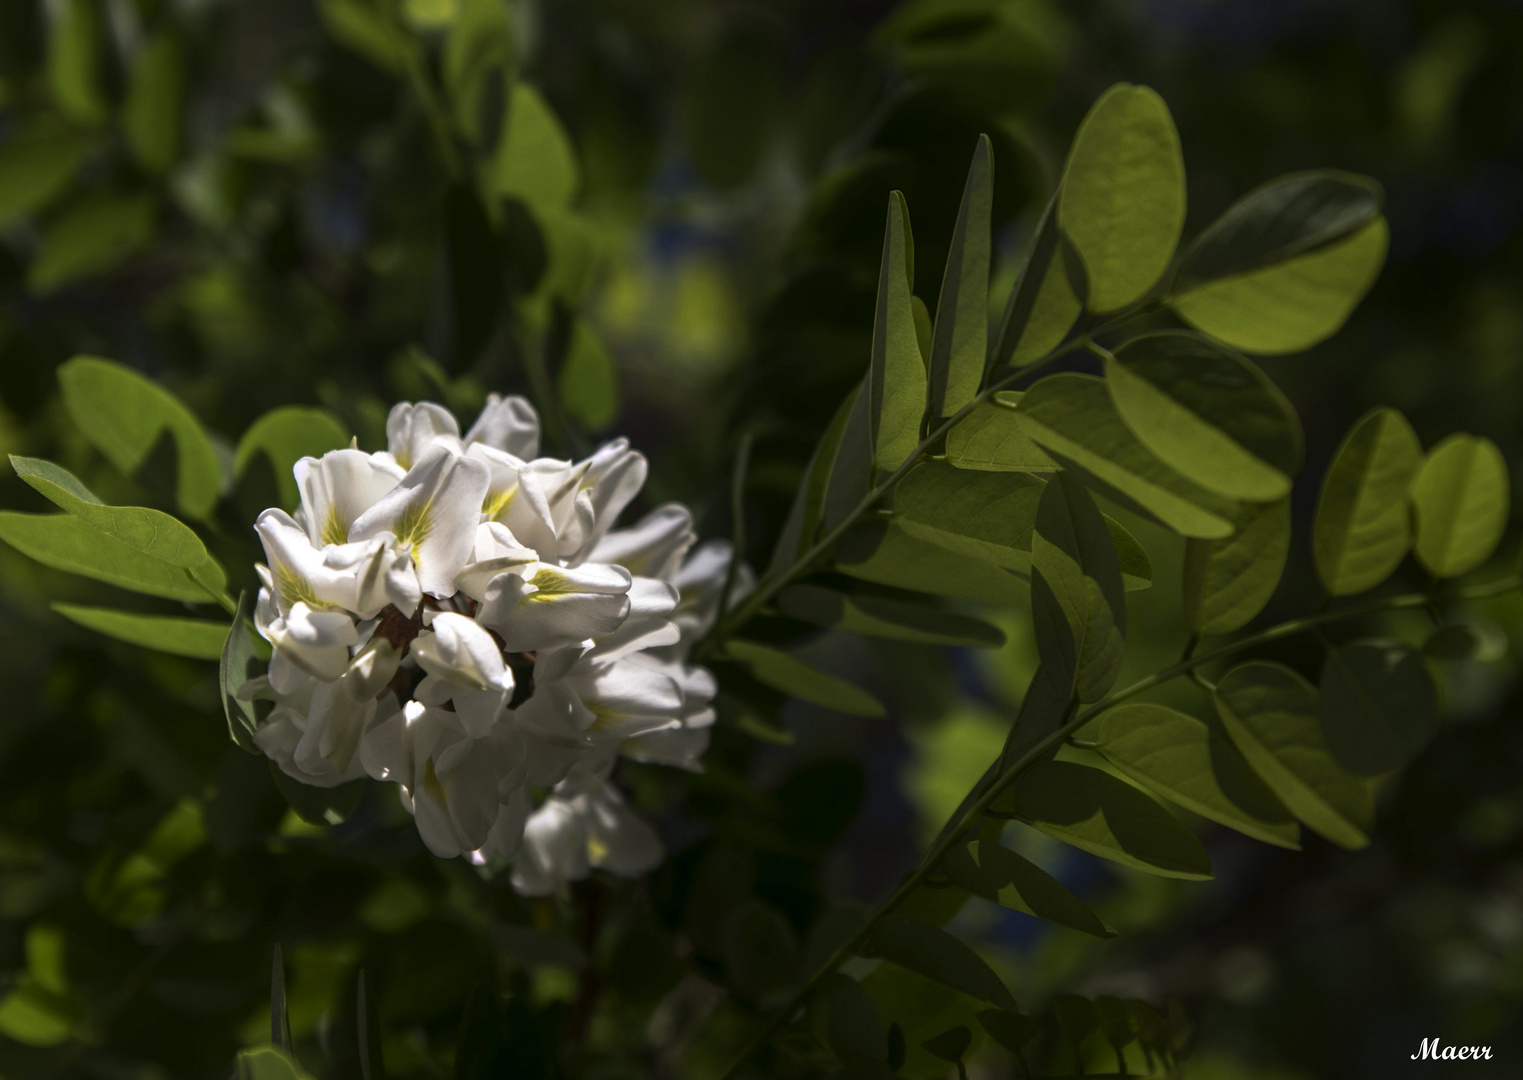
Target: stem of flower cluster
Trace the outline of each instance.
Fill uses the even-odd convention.
[[[743,1049],[720,1079],[731,1080],[745,1063],[813,994],[818,986],[857,951],[883,916],[890,913],[927,880],[948,852],[980,821],[1001,793],[1029,767],[1107,709],[1209,663],[1243,651],[1334,622],[1387,611],[1424,606],[1433,603],[1482,599],[1510,592],[1523,586],[1523,579],[1515,575],[1490,583],[1457,589],[1437,596],[1430,592],[1392,596],[1334,610],[1324,610],[1277,625],[1203,653],[1193,653],[1075,713],[1070,719],[1033,745],[1003,770],[996,781],[953,822],[949,823],[915,869],[846,942],[842,944],[794,995],[781,1007]]]

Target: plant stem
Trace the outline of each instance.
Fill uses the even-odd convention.
[[[1326,610],[1285,622],[1203,653],[1193,654],[1110,695],[1080,711],[1035,744],[1003,770],[994,783],[943,831],[915,869],[862,925],[752,1038],[720,1079],[730,1080],[754,1053],[812,996],[819,984],[855,953],[879,919],[891,912],[925,882],[951,848],[978,823],[1002,792],[1024,771],[1105,710],[1215,660],[1333,622],[1386,611],[1423,606],[1436,600],[1447,602],[1480,599],[1509,592],[1523,586],[1523,580],[1515,575],[1495,582],[1456,589],[1438,598],[1429,593],[1397,595],[1335,610]]]

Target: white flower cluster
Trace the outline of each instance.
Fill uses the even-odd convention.
[[[241,696],[275,703],[254,739],[288,776],[324,788],[365,776],[396,782],[425,844],[440,857],[466,856],[476,863],[513,859],[512,883],[523,894],[546,895],[600,867],[629,877],[649,871],[663,856],[655,831],[629,809],[609,777],[618,756],[695,770],[709,740],[715,684],[708,670],[685,662],[692,643],[717,617],[729,546],[715,541],[695,549],[692,516],[681,504],[663,505],[626,530],[612,525],[646,480],[647,461],[619,439],[578,463],[538,457],[539,419],[526,399],[494,396],[463,438],[454,415],[437,403],[398,403],[389,415],[387,453],[337,450],[294,467],[302,504],[293,517],[278,508],[263,511],[255,526],[266,552],[255,622],[273,648],[268,673],[243,687]],[[731,590],[738,597],[751,587],[742,567]],[[534,807],[533,790],[550,790],[542,805]]]

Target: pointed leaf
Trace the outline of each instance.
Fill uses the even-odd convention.
[[[1035,764],[996,800],[991,812],[1020,819],[1047,834],[1095,855],[1162,876],[1201,880],[1211,878],[1211,863],[1201,842],[1166,809],[1134,787],[1101,770],[1076,763],[1054,760]]]
[[[1021,393],[999,392],[993,402],[980,403],[947,433],[946,456],[949,463],[961,469],[989,471],[1053,472],[1059,466],[1026,434],[1014,409],[1022,397]]]
[[[966,1026],[956,1026],[922,1043],[923,1048],[940,1060],[955,1064],[961,1062],[971,1044],[972,1032]]]
[[[1506,463],[1500,451],[1489,439],[1455,433],[1438,443],[1425,459],[1411,485],[1415,532],[1414,550],[1419,562],[1437,578],[1458,577],[1483,565],[1500,543],[1508,519],[1509,485]]]
[[[991,1009],[978,1012],[976,1017],[986,1033],[996,1042],[1011,1053],[1019,1057],[1023,1048],[1039,1034],[1041,1028],[1035,1020],[1012,1011]]]
[[[1107,515],[1102,515],[1116,552],[1123,585],[1125,591],[1139,591],[1152,587],[1153,572],[1150,560],[1144,547],[1122,524]]]
[[[826,487],[843,432],[854,407],[857,394],[855,389],[840,405],[812,454],[773,552],[767,575],[772,578],[789,570],[814,541],[823,510]]]
[[[1017,1007],[1014,999],[999,977],[978,954],[957,938],[939,928],[901,915],[891,913],[882,917],[872,929],[862,955],[880,956],[904,968],[974,999],[1009,1009]]]
[[[1102,938],[1114,937],[1115,933],[1082,902],[1053,877],[1021,856],[992,842],[980,841],[952,848],[945,859],[944,868],[954,884],[987,901]]]
[[[1334,597],[1364,592],[1386,580],[1405,556],[1411,541],[1407,493],[1421,462],[1421,447],[1411,427],[1399,412],[1384,407],[1371,410],[1353,427],[1340,446],[1324,481],[1313,527],[1313,549],[1318,573],[1327,591]]]
[[[1017,411],[1028,434],[1064,466],[1078,472],[1087,485],[1187,537],[1214,539],[1231,535],[1234,505],[1178,475],[1142,444],[1121,419],[1112,402],[1104,380],[1082,374],[1064,373],[1041,379],[1023,397]]]
[[[975,397],[984,372],[987,350],[989,277],[993,172],[992,147],[987,135],[980,136],[968,174],[937,305],[929,372],[929,415],[934,418],[953,415]]]
[[[825,981],[818,993],[826,1014],[824,1026],[825,1041],[848,1075],[854,1078],[886,1078],[891,1075],[888,1068],[888,1041],[883,1022],[871,1000],[858,982],[842,974],[833,974]]]
[[[877,520],[858,525],[842,536],[834,551],[836,570],[858,579],[994,605],[1025,606],[1029,597],[1025,580],[982,559],[967,558],[941,546],[913,537],[899,521]]]
[[[1037,224],[1024,261],[1012,286],[991,357],[991,369],[1008,364],[1018,367],[1040,360],[1064,340],[1084,307],[1072,288],[1062,254],[1056,209],[1059,196],[1055,193]]]
[[[878,717],[885,715],[884,707],[869,693],[854,685],[827,674],[786,653],[755,642],[732,639],[725,647],[729,656],[747,664],[757,680],[782,692],[851,715]]]
[[[1004,644],[1005,636],[998,628],[978,619],[924,604],[862,590],[839,591],[816,584],[804,583],[786,587],[776,598],[777,607],[785,614],[802,621],[869,636],[930,644],[998,648]]]
[[[1243,504],[1236,520],[1237,532],[1225,539],[1211,541],[1193,539],[1186,542],[1183,578],[1183,611],[1190,630],[1205,635],[1229,633],[1247,624],[1263,610],[1280,582],[1288,553],[1291,533],[1291,516],[1288,498],[1271,503]]]
[[[957,553],[1013,570],[1024,571],[1030,567],[1030,539],[1044,482],[1028,474],[972,472],[958,469],[941,462],[921,462],[899,482],[895,495],[895,521],[910,535]]]
[[[827,533],[848,520],[872,487],[873,459],[870,425],[870,403],[868,389],[864,383],[856,391],[852,407],[847,417],[826,484],[821,523]]]
[[[1170,263],[1185,216],[1185,176],[1178,134],[1166,105],[1154,90],[1122,83],[1110,88],[1093,106],[1078,130],[1063,176],[1058,215],[1059,223],[1083,259],[1089,282],[1089,308],[1099,314],[1126,307],[1146,294]]]
[[[890,193],[876,304],[869,383],[871,397],[869,414],[876,467],[888,471],[898,468],[918,444],[926,403],[926,369],[920,350],[912,301],[913,279],[909,253],[913,245],[907,206],[901,192]]]
[[[228,624],[219,621],[147,615],[107,608],[54,603],[53,610],[82,626],[112,638],[153,650],[195,659],[220,659],[228,632]]]
[[[1202,816],[1270,844],[1298,850],[1299,829],[1293,817],[1276,796],[1253,771],[1220,727],[1159,704],[1124,704],[1106,712],[1101,721],[1097,749],[1117,768],[1159,795]]]
[[[1200,336],[1181,332],[1160,332],[1133,339],[1105,361],[1106,378],[1117,411],[1143,444],[1167,465],[1204,488],[1224,497],[1262,502],[1285,497],[1302,460],[1301,428],[1293,408],[1269,378],[1252,362]]]
[[[1328,745],[1341,765],[1356,775],[1375,776],[1397,769],[1417,754],[1432,736],[1438,724],[1437,691],[1420,653],[1401,643],[1387,639],[1351,643],[1328,651],[1320,679],[1322,728]]]
[[[1328,750],[1319,719],[1320,705],[1318,692],[1292,670],[1274,662],[1252,661],[1230,670],[1213,693],[1217,710],[1231,738],[1253,769],[1304,824],[1333,842],[1351,850],[1367,845],[1373,820],[1372,794],[1365,782],[1344,770]]]
[[[0,511],[0,538],[17,550],[44,565],[140,593],[193,603],[205,603],[211,599],[205,587],[194,580],[187,570],[157,559],[113,538],[70,514],[28,514]]]
[[[119,471],[130,476],[137,471],[162,437],[168,434],[176,450],[177,500],[181,510],[194,518],[205,519],[215,506],[222,483],[221,467],[215,451],[196,417],[176,398],[152,380],[120,364],[94,357],[76,357],[59,368],[59,378],[68,412],[83,433]]]
[[[326,452],[343,448],[350,443],[350,434],[343,423],[325,409],[300,406],[282,406],[265,413],[246,429],[239,441],[234,456],[234,477],[241,477],[258,454],[266,456],[273,470],[282,507],[293,508],[299,503],[299,494],[293,472],[295,464],[303,457],[320,457]]]

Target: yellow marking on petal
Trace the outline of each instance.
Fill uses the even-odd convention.
[[[587,853],[589,862],[596,865],[602,862],[610,852],[609,846],[598,837],[589,837],[587,843]]]
[[[415,553],[417,549],[427,538],[433,526],[433,521],[430,513],[432,500],[426,503],[418,502],[410,503],[401,514],[395,528],[395,534],[399,543],[411,545]]]
[[[489,491],[483,502],[482,512],[486,515],[489,520],[500,521],[510,508],[519,492],[520,485],[516,483],[509,488],[499,491]]]
[[[422,786],[425,791],[436,799],[440,804],[445,804],[447,800],[447,791],[444,783],[440,781],[435,772],[434,762],[432,758],[426,761]]]
[[[277,593],[282,607],[288,609],[298,603],[304,603],[313,608],[327,608],[333,606],[318,599],[309,582],[288,565],[281,563],[273,567],[273,575]]]
[[[330,507],[328,515],[322,527],[319,539],[322,544],[342,545],[348,543],[348,525],[341,519],[336,504]]]

